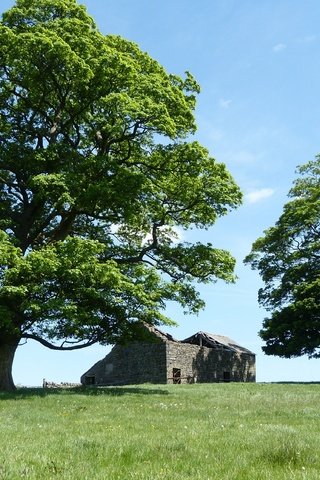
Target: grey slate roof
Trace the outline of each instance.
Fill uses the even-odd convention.
[[[186,343],[209,347],[210,348],[222,349],[241,353],[245,353],[249,354],[254,355],[254,353],[247,349],[239,345],[238,343],[226,336],[218,335],[200,331],[184,340],[181,341],[181,343]]]

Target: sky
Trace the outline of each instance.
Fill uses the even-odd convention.
[[[198,129],[195,138],[203,144],[217,161],[225,163],[244,194],[244,204],[229,215],[218,220],[215,226],[206,231],[183,232],[185,240],[211,242],[217,247],[230,250],[237,260],[236,271],[238,281],[232,285],[221,282],[198,287],[207,307],[197,316],[184,315],[178,305],[168,305],[167,313],[180,325],[174,328],[162,328],[178,339],[183,339],[200,330],[228,336],[257,354],[257,381],[320,381],[319,361],[303,357],[289,360],[265,355],[261,350],[262,342],[257,334],[267,313],[257,303],[257,293],[262,284],[258,273],[243,264],[243,259],[250,251],[252,243],[279,218],[296,174],[296,167],[313,159],[320,151],[320,132],[319,101],[320,69],[316,59],[320,57],[320,35],[318,25],[320,14],[320,2],[316,0],[201,0],[135,0],[82,0],[103,34],[116,34],[136,43],[170,72],[182,76],[187,69],[194,75],[201,87],[196,112]],[[13,373],[16,385],[42,385],[42,380],[78,382],[82,373],[108,353],[111,347],[94,346],[77,352],[54,352],[33,342],[29,342],[19,348],[16,354]],[[14,5],[13,0],[1,0],[0,13]]]

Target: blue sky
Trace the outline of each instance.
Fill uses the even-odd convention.
[[[239,278],[235,286],[219,283],[199,287],[207,307],[197,317],[184,315],[177,306],[168,305],[168,313],[179,323],[179,327],[169,330],[176,338],[182,339],[200,330],[227,335],[257,353],[257,381],[319,381],[319,361],[303,358],[288,360],[265,356],[261,350],[262,343],[257,334],[266,313],[257,303],[257,292],[261,282],[258,274],[242,264],[243,259],[249,252],[253,241],[278,219],[295,175],[296,166],[313,159],[319,152],[320,125],[319,102],[320,69],[317,60],[320,54],[320,37],[318,26],[320,15],[320,4],[318,0],[240,0],[163,0],[159,1],[151,0],[82,0],[104,34],[118,34],[138,44],[170,72],[181,75],[188,69],[202,86],[196,112],[198,128],[196,137],[218,161],[225,163],[244,192],[244,204],[236,211],[218,221],[216,226],[205,232],[192,231],[184,234],[186,239],[209,241],[218,247],[229,249],[237,259],[236,272]],[[54,381],[78,381],[81,374],[108,352],[108,348],[97,346],[79,352],[57,353],[31,342],[19,349],[15,360],[14,377],[16,384],[39,385],[43,378]],[[2,0],[0,9],[4,11],[15,3],[10,0]]]

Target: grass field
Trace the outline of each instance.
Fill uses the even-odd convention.
[[[199,384],[194,385],[154,385],[82,390],[62,390],[22,389],[13,394],[0,394],[0,479],[99,479],[180,480],[184,479],[203,480],[283,480],[320,480],[320,384]]]

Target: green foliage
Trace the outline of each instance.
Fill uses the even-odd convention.
[[[1,317],[15,338],[32,338],[54,348],[53,340],[63,341],[63,348],[87,345],[96,342],[109,342],[130,336],[130,325],[140,321],[155,323],[171,322],[162,313],[167,300],[179,301],[187,311],[198,312],[203,303],[194,287],[195,281],[233,280],[234,261],[230,254],[211,245],[178,243],[176,228],[208,228],[221,216],[241,203],[241,193],[225,166],[216,162],[201,145],[188,139],[196,128],[193,112],[199,87],[189,72],[183,78],[170,74],[135,44],[116,36],[101,34],[84,8],[74,0],[17,0],[16,5],[4,14],[0,27],[0,224],[1,234],[0,299]]]
[[[293,187],[289,193],[290,200],[284,207],[283,212],[275,226],[267,230],[253,245],[252,250],[246,261],[259,271],[265,284],[264,288],[259,290],[259,303],[272,312],[271,317],[265,320],[260,335],[266,342],[266,346],[262,349],[268,354],[290,357],[306,354],[310,357],[320,357],[320,351],[320,202],[320,155],[315,160],[299,168],[300,177],[296,180]]]
[[[4,479],[27,478],[32,480],[45,478],[111,480],[133,479],[146,480],[207,480],[318,480],[320,465],[319,429],[320,425],[319,407],[320,385],[240,384],[200,384],[195,385],[146,385],[111,388],[67,390],[20,389],[14,394],[0,394],[1,409],[0,438],[0,477]]]

